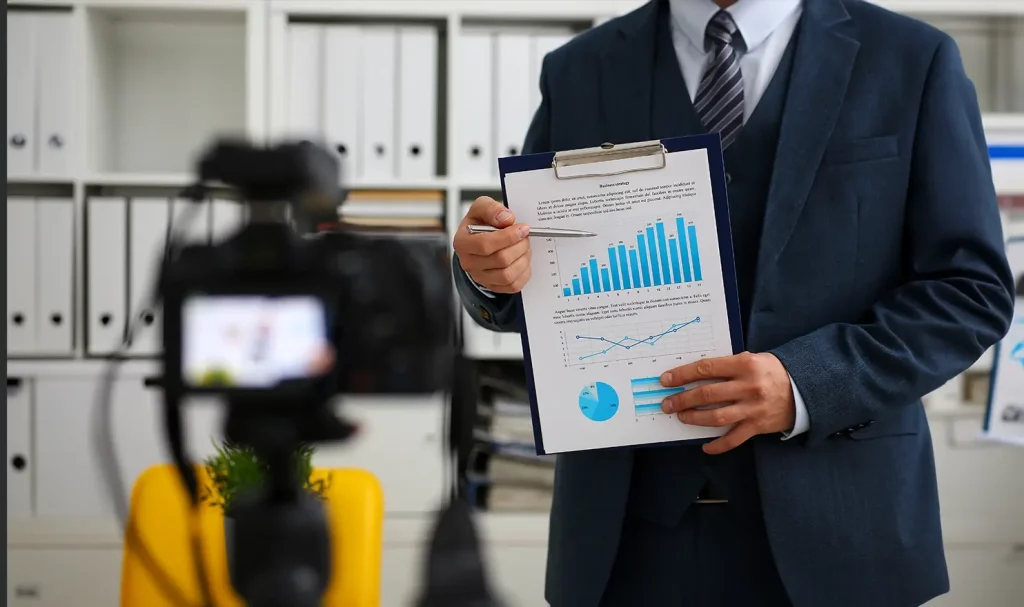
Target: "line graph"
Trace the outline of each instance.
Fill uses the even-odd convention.
[[[697,353],[714,350],[714,334],[711,320],[699,316],[676,322],[666,321],[641,322],[611,325],[594,325],[570,332],[562,331],[562,338],[569,364],[574,366],[593,363]]]

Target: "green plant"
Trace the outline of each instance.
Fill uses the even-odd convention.
[[[205,459],[204,463],[209,479],[210,485],[202,488],[201,498],[203,502],[213,507],[219,507],[226,515],[230,515],[232,506],[240,494],[259,486],[265,481],[268,472],[266,463],[262,461],[251,447],[228,442],[221,445],[214,442],[216,454]],[[293,455],[297,478],[301,480],[303,489],[322,500],[330,484],[330,475],[324,478],[312,479],[313,468],[312,459],[316,447],[304,443],[296,449]]]

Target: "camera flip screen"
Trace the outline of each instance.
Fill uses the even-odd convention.
[[[261,389],[271,388],[284,381],[318,377],[331,371],[333,357],[324,302],[313,296],[201,295],[186,298],[182,310],[182,368],[185,384],[194,388]]]

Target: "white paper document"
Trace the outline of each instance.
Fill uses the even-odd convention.
[[[535,226],[577,229],[598,233],[594,238],[532,238],[532,276],[522,293],[526,350],[533,392],[535,433],[540,453],[553,453],[699,439],[721,435],[725,429],[689,426],[660,410],[663,398],[682,389],[663,387],[658,379],[664,371],[702,358],[733,355],[739,328],[730,326],[730,310],[738,307],[720,150],[697,149],[574,165],[558,169],[504,171],[505,200],[518,221]],[[711,164],[717,155],[720,183],[718,206],[714,198]]]

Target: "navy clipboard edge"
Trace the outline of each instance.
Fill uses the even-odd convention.
[[[659,140],[667,153],[706,149],[708,159],[727,309],[733,354],[744,351],[744,343],[731,231],[731,226],[723,154],[720,135],[716,133],[668,138]],[[524,325],[521,336],[535,445],[537,455],[547,455],[544,445],[532,368],[532,363],[522,298],[517,296],[514,301]],[[506,175],[514,173],[548,169],[552,169],[555,156],[554,152],[541,153],[498,158],[498,162],[503,202],[508,207],[508,198],[505,181]],[[715,439],[706,438],[610,447],[604,449],[631,449],[662,446],[669,444],[702,444]]]
[[[1002,344],[1002,340],[998,340],[993,349],[993,362],[989,377],[990,377],[986,409],[983,419],[983,426],[982,430],[986,434],[990,432],[991,417],[994,405],[994,396],[995,390]],[[1014,237],[1006,240],[1006,247],[1008,248],[1012,245],[1020,245],[1024,246],[1024,237]],[[524,342],[524,358],[525,356],[525,341]],[[531,402],[531,410],[534,405]],[[525,339],[525,332],[523,335]]]

